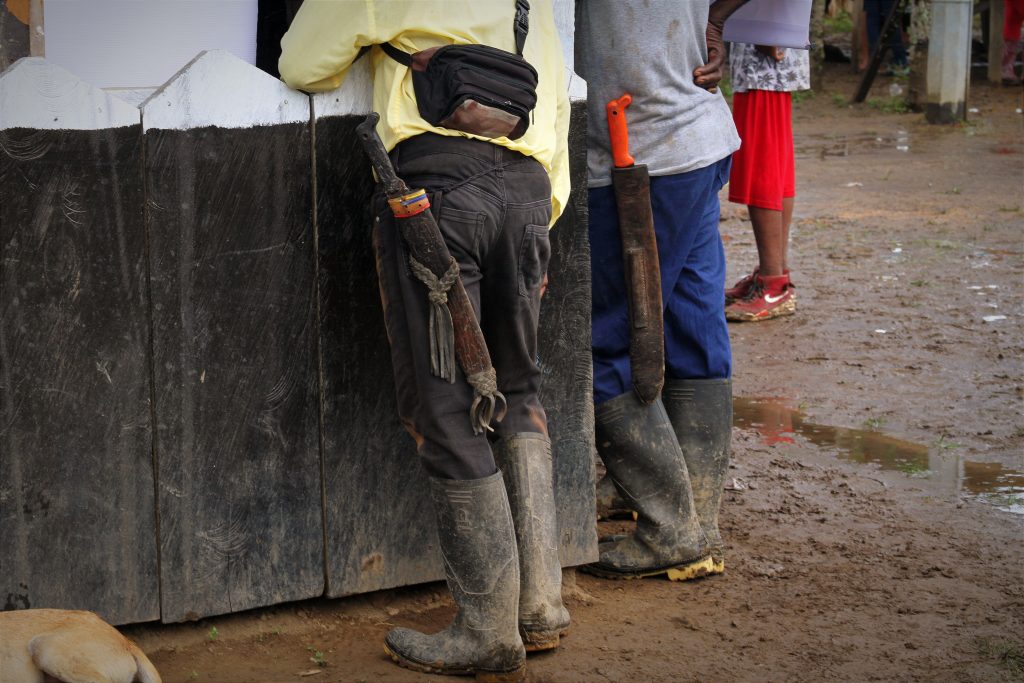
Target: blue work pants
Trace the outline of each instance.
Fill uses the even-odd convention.
[[[717,193],[729,178],[731,156],[704,168],[680,174],[651,177],[650,194],[659,254],[665,336],[666,377],[677,379],[728,378],[731,374],[731,353],[724,312],[725,256],[719,229],[720,206]],[[624,267],[616,204],[612,186],[589,189],[589,229],[592,263],[594,400],[596,405],[632,390],[629,350],[630,329]]]

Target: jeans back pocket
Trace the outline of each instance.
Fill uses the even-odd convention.
[[[539,290],[546,274],[550,255],[550,245],[549,230],[546,225],[527,225],[525,229],[519,255],[519,294],[527,298]]]

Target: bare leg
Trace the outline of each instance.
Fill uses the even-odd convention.
[[[789,267],[788,262],[789,237],[794,205],[794,197],[789,197],[782,200],[783,209],[782,212],[782,226],[781,230],[782,252],[782,266],[784,271],[788,271]]]
[[[759,274],[764,277],[778,276],[783,274],[785,259],[785,242],[783,238],[783,211],[767,209],[752,206],[748,206],[758,251],[759,259]]]

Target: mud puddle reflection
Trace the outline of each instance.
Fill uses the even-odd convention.
[[[886,470],[897,470],[909,475],[929,479],[953,498],[963,495],[979,498],[1001,509],[1024,516],[1024,472],[1008,468],[999,463],[971,461],[956,453],[945,452],[942,440],[932,447],[905,441],[873,430],[843,428],[807,422],[800,410],[787,407],[785,400],[773,398],[747,398],[735,397],[734,402],[734,425],[758,432],[766,444],[809,442],[822,448],[834,450],[841,459],[855,462],[875,464]]]
[[[831,156],[846,157],[858,154],[870,154],[895,150],[899,153],[911,152],[911,136],[909,132],[901,128],[889,133],[881,134],[870,132],[851,135],[819,134],[803,134],[796,139],[795,150],[797,158],[817,157],[821,159]]]

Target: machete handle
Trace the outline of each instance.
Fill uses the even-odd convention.
[[[370,162],[380,181],[384,186],[386,195],[390,198],[401,197],[409,193],[409,188],[397,175],[382,141],[376,131],[376,126],[380,119],[379,113],[371,112],[362,123],[357,126],[356,131]]]
[[[614,167],[619,168],[626,168],[634,165],[634,159],[629,153],[629,137],[625,109],[632,103],[632,96],[627,93],[617,99],[609,101],[606,105],[606,110]]]

